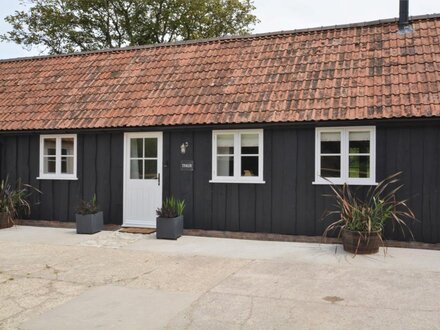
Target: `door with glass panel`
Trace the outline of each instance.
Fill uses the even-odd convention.
[[[161,206],[162,198],[162,132],[155,132],[153,133],[125,133],[124,162],[124,190],[123,225],[137,227],[156,227],[156,209]]]

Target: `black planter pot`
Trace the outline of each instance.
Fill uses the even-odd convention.
[[[381,231],[379,231],[368,233],[363,233],[346,230],[344,229],[341,236],[344,250],[351,253],[356,254],[374,254],[379,251],[379,247],[381,243]]]
[[[13,226],[13,223],[10,218],[8,214],[3,212],[0,212],[0,229],[4,228],[8,228]]]
[[[77,214],[75,215],[76,219],[76,230],[78,234],[93,234],[98,232],[102,230],[103,226],[103,212],[97,212],[99,213],[83,215],[81,214]]]
[[[156,222],[156,237],[159,239],[173,239],[175,240],[181,236],[183,232],[183,215],[173,218],[167,218],[157,217]]]

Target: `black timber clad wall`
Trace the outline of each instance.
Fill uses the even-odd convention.
[[[321,235],[329,220],[322,221],[322,214],[332,206],[332,200],[322,195],[332,193],[328,186],[312,185],[314,178],[314,128],[264,128],[264,174],[265,184],[231,184],[209,183],[211,176],[211,130],[182,131],[165,133],[165,150],[169,150],[164,163],[168,166],[164,173],[165,195],[173,195],[186,200],[185,223],[186,228],[275,233],[302,235]],[[399,195],[403,198],[410,198],[409,204],[420,221],[410,226],[418,241],[436,243],[440,242],[440,174],[440,125],[405,126],[393,124],[377,126],[377,179],[381,180],[391,174],[401,171],[404,187]],[[194,172],[180,171],[180,160],[194,160]],[[387,237],[400,240],[405,239],[400,232],[392,234],[388,228],[386,232]],[[184,142],[188,142],[190,146],[186,155],[180,154],[180,145]],[[360,193],[365,192],[368,187],[359,187]]]
[[[276,129],[264,129],[264,174],[265,184],[208,183],[211,178],[212,135],[210,130],[201,130],[190,132],[178,132],[166,133],[165,141],[170,145],[169,161],[164,162],[170,167],[165,177],[165,194],[171,194],[187,201],[185,216],[185,228],[256,232],[271,232],[285,234],[314,235],[321,233],[324,225],[319,221],[314,221],[321,217],[323,211],[328,203],[320,196],[325,192],[329,192],[328,187],[311,185],[314,178],[314,129]],[[180,160],[194,160],[194,172],[180,171]],[[188,142],[190,147],[185,155],[180,154],[180,145],[184,142]]]
[[[330,192],[329,187],[311,185],[314,178],[314,128],[277,127],[264,129],[264,174],[265,184],[217,184],[209,183],[211,176],[211,129],[185,130],[169,130],[164,132],[164,196],[173,195],[186,200],[185,227],[190,228],[306,235],[320,235],[326,225],[321,219],[323,212],[331,206],[332,201],[322,195]],[[4,178],[8,173],[11,181],[20,177],[43,191],[40,204],[34,207],[31,218],[70,221],[74,220],[74,211],[81,198],[90,198],[95,191],[108,223],[122,223],[123,148],[123,132],[78,134],[78,181],[59,181],[37,180],[39,156],[39,135],[1,136],[1,174]],[[377,128],[377,174],[378,180],[398,171],[403,171],[404,188],[400,196],[410,198],[410,205],[420,221],[412,227],[417,240],[432,243],[440,242],[440,177],[438,171],[440,167],[440,125],[409,126],[380,124]],[[194,160],[194,172],[180,171],[180,160]],[[186,141],[190,144],[185,155],[180,154],[180,145]],[[386,231],[389,238],[403,239],[400,234],[391,235]]]
[[[20,178],[43,192],[40,196],[33,195],[34,202],[40,201],[33,206],[30,218],[34,219],[66,221],[74,221],[75,210],[81,199],[90,199],[96,191],[99,206],[103,210],[106,223],[122,223],[122,205],[123,183],[122,179],[123,165],[123,132],[87,134],[77,134],[77,170],[78,180],[37,180],[39,173],[39,134],[26,135],[6,136],[1,137],[1,171],[2,178],[8,175],[11,183]]]

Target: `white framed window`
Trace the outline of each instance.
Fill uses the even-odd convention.
[[[77,136],[73,134],[64,134],[62,135],[40,135],[40,162],[39,175],[38,179],[67,180],[77,180]]]
[[[213,131],[212,140],[212,180],[209,182],[244,183],[264,183],[263,178],[263,129],[251,129],[249,130],[219,130]]]
[[[316,128],[315,149],[315,179],[314,184],[342,184],[346,183],[352,185],[373,185],[377,184],[375,175],[376,161],[376,131],[374,126],[365,126],[363,127],[336,127]]]

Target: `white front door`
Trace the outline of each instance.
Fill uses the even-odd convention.
[[[162,132],[149,132],[147,133],[126,133],[124,137],[124,187],[123,226],[138,227],[156,227],[156,209],[162,206]]]

